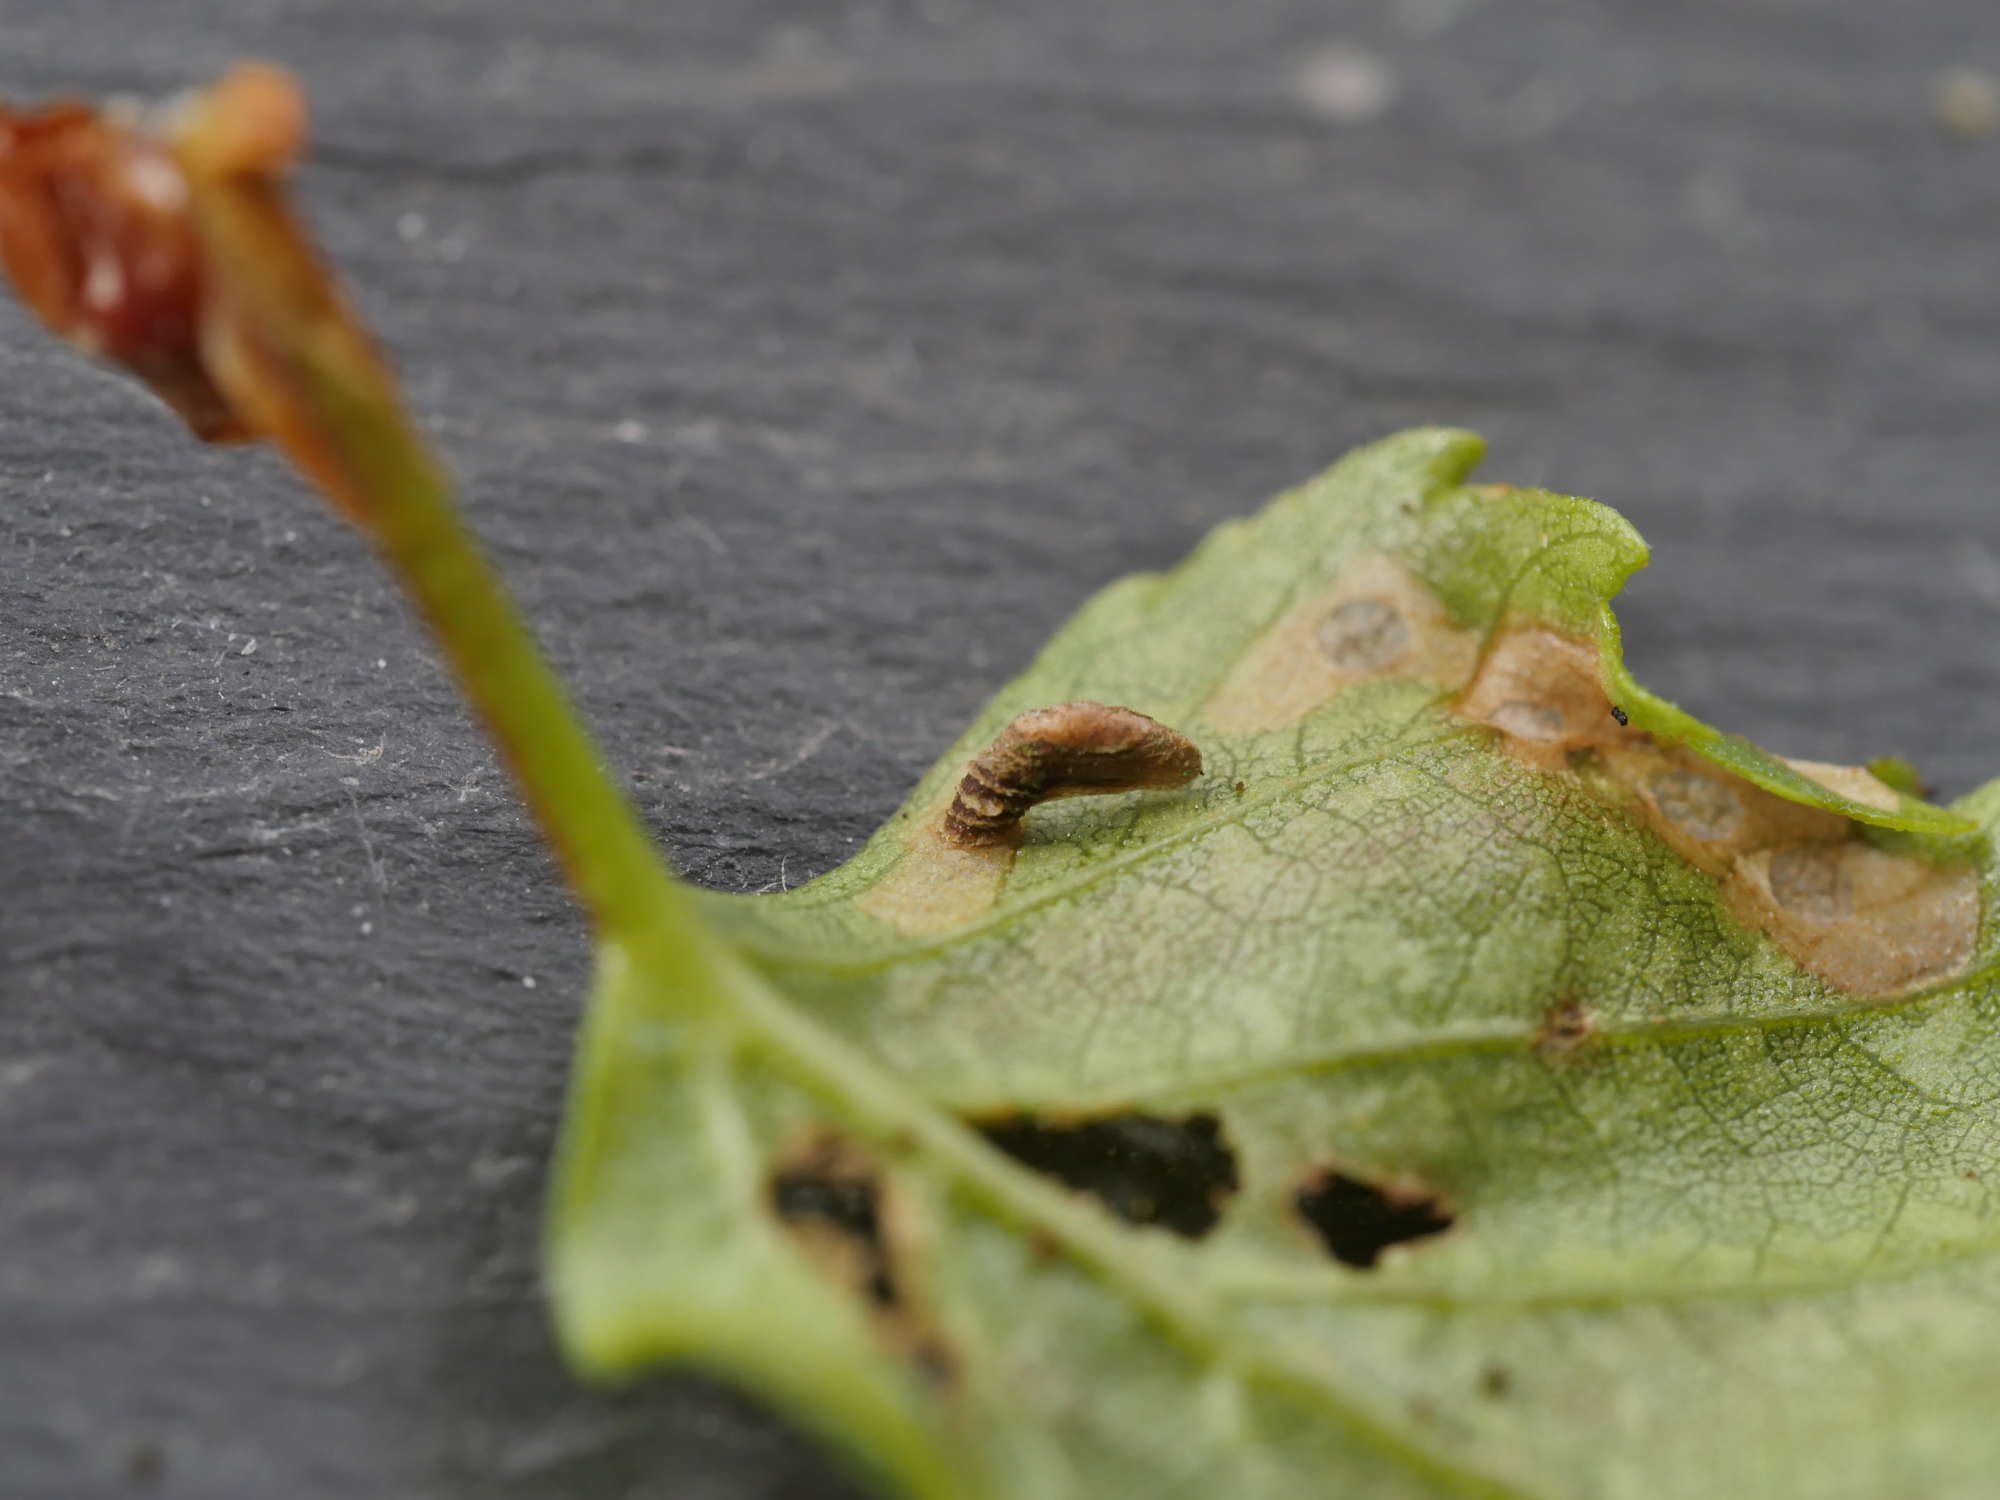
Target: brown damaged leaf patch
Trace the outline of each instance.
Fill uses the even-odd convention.
[[[1226,732],[1264,732],[1293,725],[1352,685],[1380,677],[1400,677],[1454,688],[1468,677],[1477,655],[1476,637],[1452,621],[1436,596],[1401,564],[1381,554],[1370,554],[1350,562],[1330,588],[1295,605],[1241,656],[1199,715],[1203,722]]]
[[[903,1356],[928,1384],[949,1383],[955,1368],[950,1352],[912,1293],[907,1228],[898,1222],[897,1208],[874,1161],[850,1140],[833,1134],[815,1134],[788,1155],[771,1177],[770,1202],[773,1212],[809,1261],[859,1298],[883,1344]]]
[[[1918,859],[1896,855],[1851,838],[1839,843],[1805,843],[1758,851],[1740,858],[1724,890],[1741,919],[1759,926],[1810,971],[1846,990],[1872,995],[1891,994],[1961,973],[1972,956],[1979,920],[1979,892],[1974,872],[1964,867],[1934,867]]]
[[[1457,712],[1500,731],[1501,747],[1544,773],[1580,774],[1587,786],[1635,813],[1682,858],[1717,880],[1725,903],[1738,921],[1766,935],[1807,971],[1848,993],[1880,997],[1951,978],[1971,961],[1981,915],[1977,880],[1964,865],[1939,865],[1874,846],[1848,818],[1768,792],[1682,747],[1659,745],[1650,734],[1620,723],[1600,683],[1596,645],[1531,626],[1496,638],[1457,707]],[[1863,768],[1793,760],[1791,768],[1848,799],[1888,811],[1899,805],[1896,791]]]
[[[1593,1031],[1593,1019],[1590,1012],[1581,1002],[1574,999],[1563,999],[1550,1007],[1537,1030],[1533,1044],[1537,1053],[1549,1060],[1560,1060],[1576,1054],[1588,1041]]]
[[[907,851],[893,869],[855,902],[858,909],[909,936],[924,936],[952,930],[984,917],[996,903],[1014,863],[1015,851],[1007,842],[967,846],[947,836],[933,820],[913,834]]]
[[[1678,748],[1662,750],[1648,741],[1605,753],[1600,762],[1648,824],[1681,856],[1719,881],[1725,902],[1739,921],[1765,933],[1808,971],[1844,991],[1871,996],[1892,994],[1959,974],[1972,957],[1981,912],[1976,877],[1964,865],[1939,865],[1876,847],[1847,818],[1782,799]],[[1859,769],[1794,765],[1856,800],[1892,793]]]
[[[1509,631],[1494,640],[1457,705],[1459,714],[1501,731],[1501,744],[1507,751],[1541,770],[1561,770],[1572,753],[1589,748],[1650,741],[1643,732],[1620,722],[1600,682],[1597,645],[1538,627]]]

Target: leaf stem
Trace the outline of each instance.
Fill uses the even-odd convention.
[[[405,412],[393,374],[334,285],[274,181],[205,167],[199,151],[189,153],[195,203],[218,306],[204,333],[204,353],[233,400],[344,513],[370,535],[441,643],[460,684],[485,722],[599,932],[687,977],[691,1002],[719,991],[708,979],[727,958],[651,841],[459,514],[444,469]]]
[[[601,928],[640,948],[665,926],[687,941],[697,932],[689,904],[645,834],[630,800],[615,783],[603,759],[515,610],[494,571],[456,513],[443,479],[415,436],[404,433],[407,478],[377,494],[394,500],[381,506],[374,538],[441,643],[464,690],[494,737],[583,903]]]

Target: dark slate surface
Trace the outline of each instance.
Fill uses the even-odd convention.
[[[1203,531],[1373,435],[1434,419],[1485,430],[1492,475],[1601,496],[1636,519],[1660,558],[1623,612],[1641,675],[1700,711],[1791,753],[1841,760],[1903,749],[1957,793],[2000,763],[2000,529],[1990,475],[2000,383],[2000,145],[1952,138],[1929,102],[1940,68],[2000,63],[2000,13],[1986,0],[1279,3],[619,3],[615,0],[0,0],[0,89],[170,90],[245,52],[282,58],[310,81],[325,142],[305,194],[468,485],[473,512],[669,849],[695,878],[739,890],[799,881],[840,859],[996,684],[1098,583],[1176,559]],[[843,1495],[815,1450],[727,1392],[684,1378],[621,1399],[578,1390],[554,1361],[534,1280],[537,1206],[584,972],[581,929],[487,753],[370,557],[266,456],[199,451],[135,391],[56,352],[7,307],[0,333],[0,1495],[745,1500]]]

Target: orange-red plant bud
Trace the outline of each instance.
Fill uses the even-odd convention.
[[[252,436],[211,378],[200,347],[204,270],[185,177],[169,145],[145,132],[82,105],[67,103],[24,114],[0,108],[0,258],[28,304],[54,332],[90,353],[123,367],[146,383],[207,440],[233,440]]]

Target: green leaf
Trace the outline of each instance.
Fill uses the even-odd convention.
[[[607,942],[580,1062],[548,1230],[552,1288],[565,1347],[581,1370],[619,1378],[666,1359],[728,1371],[846,1446],[889,1492],[939,1497],[1862,1496],[1987,1494],[2000,1446],[1985,1400],[2000,1375],[1994,1174],[2000,1167],[1990,841],[2000,783],[1946,811],[1913,799],[1914,777],[1787,763],[1711,729],[1630,682],[1607,601],[1646,555],[1634,531],[1602,506],[1536,491],[1463,484],[1481,446],[1465,433],[1419,431],[1379,443],[1207,540],[1175,573],[1118,582],[1086,605],[849,865],[782,897],[702,899],[721,952],[689,963]],[[1186,789],[1078,798],[1034,807],[1018,846],[961,847],[937,832],[964,767],[1019,713],[1081,698],[1130,706],[1186,733],[1207,771]]]
[[[1947,810],[1925,805],[1904,762],[1845,768],[1779,760],[1643,691],[1626,674],[1608,601],[1646,554],[1622,520],[1588,501],[1465,481],[1478,440],[1429,430],[1382,442],[1208,541],[1173,575],[1125,580],[1092,600],[848,867],[776,899],[701,897],[671,878],[454,511],[445,477],[285,200],[279,176],[302,143],[303,101],[284,74],[252,65],[149,128],[127,112],[44,111],[7,148],[14,265],[57,328],[103,350],[68,295],[99,219],[139,225],[118,254],[169,256],[174,345],[119,350],[209,437],[268,435],[372,538],[430,623],[596,923],[600,960],[549,1217],[550,1278],[562,1339],[580,1370],[613,1379],[674,1359],[728,1371],[839,1441],[890,1489],[934,1500],[1376,1497],[1968,1496],[1992,1494],[2000,1433],[1983,1408],[2000,1370],[1993,1181],[2000,1086],[1991,904],[2000,782]]]

